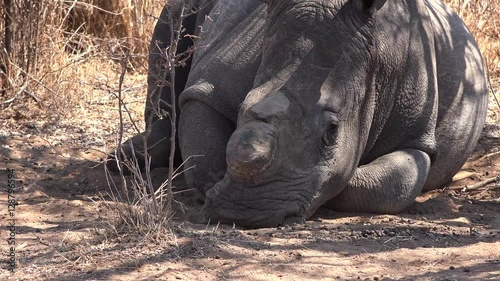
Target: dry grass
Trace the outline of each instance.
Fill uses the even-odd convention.
[[[153,29],[152,15],[158,14],[166,1],[150,0],[81,0],[79,1],[73,1],[75,4],[69,15],[67,25],[70,30],[77,31],[100,38],[111,38],[126,39],[128,44],[132,45],[137,51],[146,52]]]
[[[117,80],[120,69],[119,63],[125,53],[133,52],[129,62],[129,70],[145,72],[146,55],[155,20],[155,15],[159,14],[164,1],[156,0],[44,0],[37,1],[24,0],[13,0],[12,33],[12,44],[8,53],[3,51],[0,57],[0,65],[8,74],[0,77],[0,85],[3,89],[0,93],[0,107],[10,109],[11,115],[28,119],[47,113],[68,116],[87,101],[91,100],[97,91],[99,96],[107,95],[108,84]],[[0,45],[5,46],[5,21],[0,21]],[[5,1],[0,6],[0,16],[4,17],[6,13]]]

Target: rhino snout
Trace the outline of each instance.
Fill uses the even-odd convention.
[[[228,142],[226,151],[227,171],[232,178],[237,181],[251,181],[256,176],[266,171],[271,165],[276,151],[277,145],[278,132],[275,126],[269,123],[255,121],[244,125],[235,131]]]

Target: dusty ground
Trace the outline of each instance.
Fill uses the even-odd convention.
[[[248,230],[226,225],[199,225],[177,218],[173,233],[162,243],[157,243],[131,235],[118,238],[106,235],[105,225],[110,217],[109,211],[99,199],[98,194],[108,190],[102,162],[105,153],[114,143],[117,117],[116,99],[105,95],[99,96],[75,109],[75,115],[62,118],[50,115],[41,115],[36,120],[27,118],[11,107],[0,112],[0,210],[0,248],[2,252],[0,280],[318,280],[500,280],[500,182],[492,182],[476,190],[448,188],[422,195],[410,209],[397,216],[336,213],[323,209],[303,226]],[[492,97],[486,129],[475,153],[451,186],[468,186],[500,175],[500,109]],[[15,210],[17,268],[14,274],[8,273],[7,256],[10,250],[7,240],[9,236],[6,186],[8,174],[5,168],[14,169],[17,180],[15,197],[18,203]],[[145,86],[141,84],[127,95],[127,103],[139,118]],[[195,216],[199,208],[189,200],[190,193],[183,193],[178,199],[188,207],[188,213],[180,217]],[[166,171],[157,169],[155,176],[160,177]],[[146,81],[139,76],[136,81]]]

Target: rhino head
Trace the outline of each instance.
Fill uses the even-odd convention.
[[[261,65],[254,81],[254,87],[248,94],[240,108],[237,128],[228,142],[226,151],[227,171],[223,179],[207,192],[203,210],[208,219],[254,227],[262,227],[302,222],[327,201],[342,191],[358,166],[367,140],[374,108],[374,69],[376,57],[374,42],[374,14],[386,1],[350,0],[266,0],[268,12],[264,36]]]

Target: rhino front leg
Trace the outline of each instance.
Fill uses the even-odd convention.
[[[212,187],[223,178],[226,170],[226,146],[229,139],[235,128],[234,123],[212,108],[204,103],[195,100],[191,100],[182,105],[179,127],[179,139],[182,156],[185,161],[185,176],[188,186],[197,190],[196,199],[204,200],[206,191]]]
[[[404,149],[380,157],[368,164],[358,167],[345,189],[337,196],[328,202],[327,206],[337,210],[353,212],[392,214],[400,212],[414,202],[414,199],[420,194],[426,181],[429,171],[431,163],[429,155],[421,150],[409,149]]]
[[[147,152],[150,157],[150,169],[161,167],[167,167],[169,158],[170,150],[171,120],[167,118],[157,120],[151,124],[151,133],[146,137]],[[123,157],[133,162],[129,164],[137,164],[142,172],[146,166],[144,154],[144,138],[147,136],[145,132],[136,135],[126,141],[122,145]],[[114,172],[119,172],[116,154],[119,153],[116,148],[109,157],[107,164],[108,169]],[[175,152],[175,159],[174,163],[176,167],[182,163],[180,151],[178,148]],[[131,171],[124,165],[124,173],[128,175]],[[134,163],[135,159],[138,163]]]

